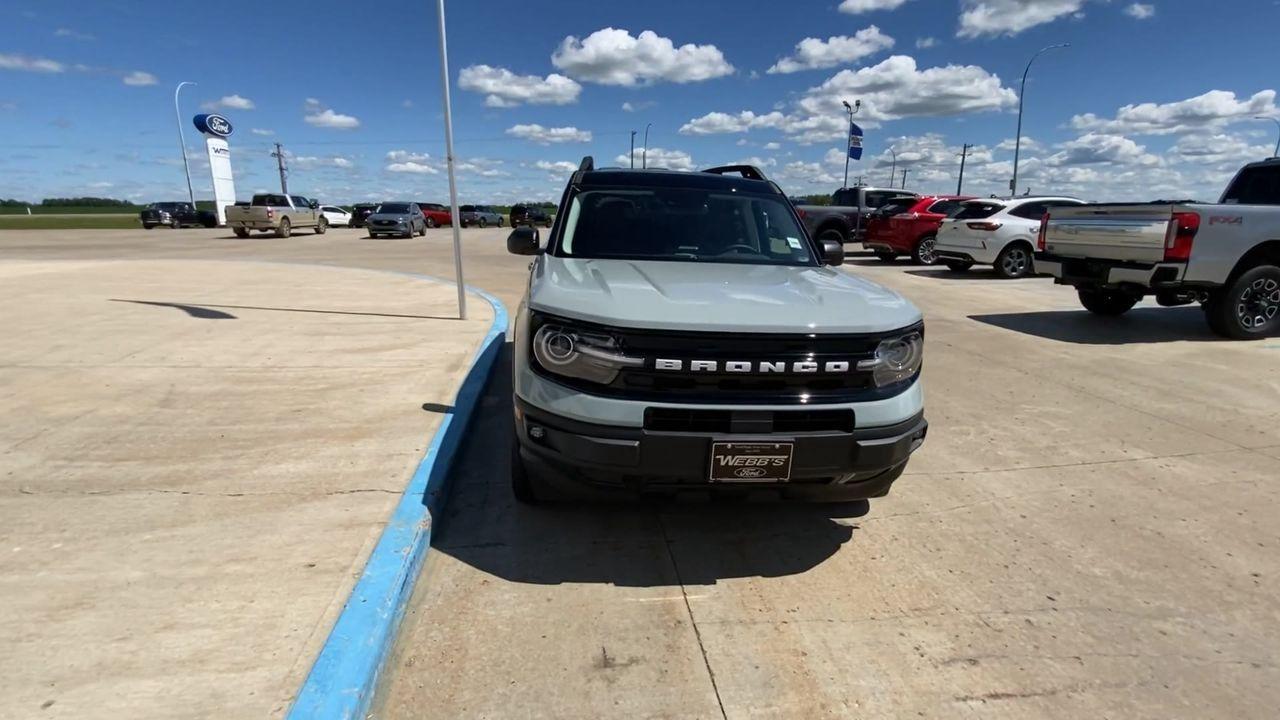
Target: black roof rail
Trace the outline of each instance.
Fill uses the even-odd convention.
[[[584,156],[579,166],[579,171],[594,171],[594,161],[592,156],[588,155],[589,156]]]
[[[723,175],[730,173],[739,173],[744,179],[766,181],[767,179],[762,171],[757,167],[750,165],[725,165],[706,169],[701,172]]]

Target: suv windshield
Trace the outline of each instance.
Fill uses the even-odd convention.
[[[562,257],[788,265],[815,265],[814,256],[785,199],[700,189],[656,188],[652,189],[591,190],[579,193],[571,202],[556,254]]]
[[[379,205],[375,212],[381,214],[406,214],[410,212],[408,203],[385,203],[380,205]]]

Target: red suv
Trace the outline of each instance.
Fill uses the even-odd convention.
[[[890,200],[868,216],[863,246],[874,252],[879,259],[886,262],[892,261],[900,255],[909,254],[916,264],[931,265],[938,261],[934,247],[937,231],[944,219],[958,212],[964,200],[973,199],[968,196],[936,196],[906,197]]]
[[[450,208],[441,204],[429,203],[418,203],[423,214],[428,228],[443,226],[448,226],[452,224],[452,217]]]

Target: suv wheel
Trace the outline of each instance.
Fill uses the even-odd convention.
[[[919,239],[914,247],[912,255],[913,261],[917,264],[929,266],[937,263],[938,259],[936,252],[936,235],[930,234]]]
[[[246,238],[250,237],[250,233],[248,229],[243,227],[237,227],[232,230],[237,238]]]
[[[328,227],[328,220],[322,217],[318,221],[314,232],[318,235],[323,234],[327,231]]]
[[[425,220],[425,226],[428,228],[436,228],[436,223],[434,219],[428,216]]]
[[[1280,267],[1272,265],[1262,265],[1253,268],[1238,276],[1229,286],[1217,291],[1205,305],[1206,318],[1212,330],[1222,336],[1234,339],[1258,339],[1269,335],[1280,329]]]
[[[478,227],[483,228],[481,229],[486,228],[488,223],[486,219],[482,217],[478,221]]]
[[[1104,290],[1080,288],[1077,294],[1083,307],[1092,313],[1104,316],[1120,316],[1129,310],[1138,302],[1139,298],[1130,294],[1114,290]]]
[[[1032,257],[1030,249],[1023,242],[1016,242],[1010,244],[1001,251],[994,264],[995,272],[1002,278],[1011,279],[1024,277],[1032,273]]]
[[[283,218],[278,226],[276,230],[276,236],[279,238],[289,238],[291,234],[291,224],[288,218]]]

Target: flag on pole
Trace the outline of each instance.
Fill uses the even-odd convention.
[[[848,157],[855,160],[861,160],[863,149],[862,145],[863,135],[862,129],[852,121],[850,124],[848,142]]]

